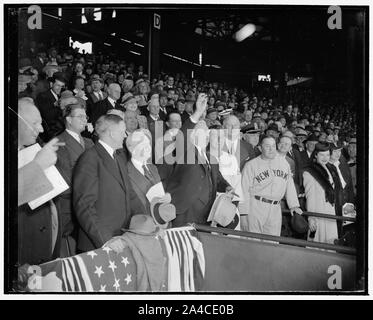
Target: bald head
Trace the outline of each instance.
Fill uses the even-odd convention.
[[[21,148],[31,145],[35,143],[39,133],[43,132],[42,119],[39,111],[31,98],[22,98],[18,100],[18,116],[19,114],[18,123],[18,146]]]
[[[121,92],[121,88],[120,88],[119,84],[115,83],[111,83],[108,87],[108,96],[114,100],[117,101],[120,97]]]

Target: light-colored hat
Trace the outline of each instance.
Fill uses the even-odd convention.
[[[215,222],[223,227],[227,227],[229,225],[235,220],[236,212],[236,207],[231,201],[229,196],[225,194],[220,194],[215,200],[211,209],[208,217],[207,222]],[[238,225],[238,220],[237,223]]]
[[[151,214],[156,224],[164,227],[169,222],[175,219],[176,217],[176,209],[174,205],[169,202],[163,203],[159,202],[160,198],[156,197],[154,198],[153,198],[150,204]]]
[[[160,227],[156,225],[156,224],[152,216],[143,214],[139,214],[132,216],[129,227],[128,229],[122,229],[122,231],[126,232],[136,233],[134,234],[144,235],[148,236],[155,235],[160,231]]]

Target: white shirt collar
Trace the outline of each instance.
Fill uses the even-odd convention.
[[[97,92],[95,91],[92,92],[96,95],[95,96],[99,98],[100,96],[100,92],[103,97],[102,91],[101,90]]]
[[[81,143],[80,136],[79,134],[68,129],[66,129],[66,132],[71,135],[74,139],[80,143]]]
[[[150,113],[150,117],[155,121],[158,121],[159,119],[159,114],[157,118],[151,114]]]
[[[115,103],[116,103],[112,98],[108,96],[108,99],[112,106],[115,107]]]
[[[146,163],[143,163],[137,160],[138,159],[131,158],[131,161],[135,168],[143,175],[144,175],[144,172],[143,165],[146,165]]]
[[[99,140],[99,142],[109,154],[114,160],[114,154],[115,150],[110,146],[101,140]]]

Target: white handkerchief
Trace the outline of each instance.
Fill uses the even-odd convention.
[[[159,182],[151,187],[148,191],[146,195],[150,203],[154,197],[162,197],[166,194],[165,193],[162,182]]]

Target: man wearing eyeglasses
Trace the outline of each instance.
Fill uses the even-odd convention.
[[[62,233],[61,251],[59,256],[64,257],[74,255],[76,251],[77,224],[73,217],[74,217],[72,205],[72,178],[73,170],[78,159],[85,150],[93,146],[93,143],[90,139],[82,137],[81,133],[84,131],[87,124],[88,118],[86,115],[86,111],[82,105],[78,103],[67,105],[64,111],[64,118],[66,129],[58,137],[59,141],[65,142],[65,146],[60,148],[57,153],[58,157],[56,165],[66,182],[69,184],[70,188],[60,195],[60,209]]]

